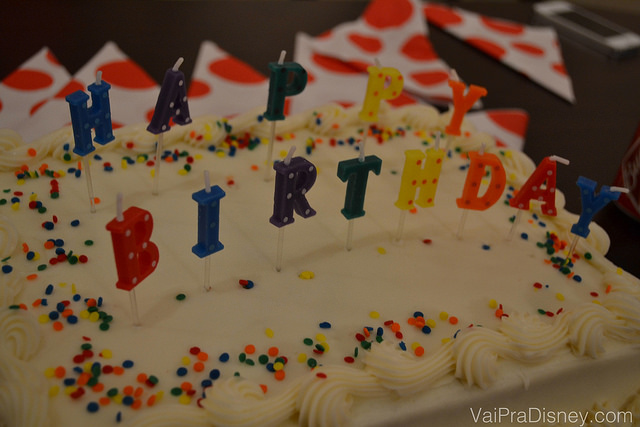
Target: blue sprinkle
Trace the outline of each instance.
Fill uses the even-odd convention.
[[[212,381],[208,379],[204,379],[206,380],[202,380],[201,385],[203,389],[205,389],[212,386]]]
[[[130,368],[134,366],[134,362],[130,360],[126,360],[122,363],[122,367],[126,368]]]
[[[430,334],[432,330],[431,329],[428,325],[426,325],[422,327],[422,332],[425,334]]]
[[[81,175],[81,171],[80,169],[76,169],[74,172],[75,177],[79,178]]]
[[[73,370],[75,373],[82,374],[84,371],[82,367],[77,366],[73,368]]]
[[[63,302],[59,302],[56,306],[56,308],[61,314],[65,309],[66,307],[64,303]]]
[[[121,422],[122,418],[122,413],[119,411],[116,416],[116,422],[119,423]]]
[[[424,316],[423,312],[419,311],[415,311],[417,312],[414,312],[413,317],[415,318],[420,317],[424,317]]]
[[[183,367],[181,367],[177,369],[176,374],[181,377],[186,375],[188,372],[187,368]]]
[[[41,301],[41,306],[48,306],[48,300],[46,298],[42,298]]]
[[[275,371],[273,363],[269,363],[265,366],[268,371],[274,373],[272,372],[276,372]]]
[[[328,322],[323,322],[319,324],[319,327],[322,329],[329,329],[331,328],[331,324]]]
[[[94,159],[99,161],[103,159],[102,158],[99,154],[95,154],[94,157]]]
[[[219,361],[224,363],[228,361],[230,356],[229,355],[228,353],[222,353],[219,358]]]
[[[524,240],[528,240],[528,234],[523,232],[522,234],[521,232],[521,238]]]
[[[20,198],[16,197],[12,197],[11,200],[12,205],[14,203],[18,203],[20,202]]]
[[[93,413],[97,412],[99,409],[99,404],[95,402],[90,402],[87,406],[87,410],[88,412]]]
[[[50,321],[51,320],[57,320],[59,317],[59,312],[55,311],[51,311],[49,314]]]
[[[546,223],[542,222],[543,221],[539,221],[538,224],[539,226],[544,228],[545,226],[546,228]]]
[[[581,282],[582,280],[581,276],[578,275],[574,275],[573,278],[573,280],[577,282]]]
[[[70,225],[73,227],[77,227],[80,223],[81,222],[77,219],[76,219],[72,221],[71,221]]]
[[[220,376],[220,371],[217,369],[212,369],[209,374],[209,378],[212,380],[217,380]]]
[[[52,294],[54,290],[54,286],[51,284],[49,284],[46,289],[45,292],[46,295],[50,295]]]
[[[535,213],[532,214],[533,219],[537,220],[539,218],[537,214]]]
[[[2,266],[2,271],[4,274],[8,274],[12,272],[13,268],[11,267],[13,266],[7,265],[6,264]]]
[[[72,295],[74,296],[72,297],[75,302],[77,302],[81,300],[81,295],[79,294],[74,294],[76,295]]]
[[[134,399],[133,396],[124,396],[122,400],[122,404],[126,406],[130,406],[134,403]]]
[[[64,246],[64,240],[62,239],[57,239],[54,241],[54,245],[57,247],[61,247]]]
[[[382,327],[378,327],[376,332],[376,336],[381,336],[379,337],[383,336],[384,332],[384,329]]]
[[[404,351],[406,351],[406,345],[402,340],[399,344],[399,347]]]
[[[63,146],[63,150],[65,151],[69,151],[70,147],[70,144],[69,143],[65,143]]]
[[[321,125],[322,122],[320,118],[316,118],[316,123],[317,125]]]
[[[47,230],[52,230],[54,227],[54,223],[50,221],[47,221],[43,223],[43,227]]]
[[[71,386],[75,384],[76,380],[73,378],[65,378],[63,381],[64,385],[67,386]]]
[[[97,302],[97,306],[100,307],[101,307],[103,302],[103,298],[102,297],[98,297]]]
[[[491,249],[490,246],[491,245],[483,244],[482,247],[483,250],[489,250]]]
[[[66,252],[64,248],[58,247],[55,251],[56,255],[60,255],[65,253]]]
[[[67,318],[67,322],[70,324],[75,324],[79,321],[78,320],[77,316],[73,315],[69,315]]]

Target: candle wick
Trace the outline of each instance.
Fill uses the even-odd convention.
[[[296,148],[295,146],[291,146],[291,147],[287,155],[284,160],[284,164],[288,166],[289,165],[291,161]]]
[[[482,155],[484,154],[485,150],[485,143],[483,143],[482,142],[481,147],[479,154]]]
[[[381,64],[378,58],[376,58],[378,57],[374,58],[374,62],[376,67],[380,68],[381,66]]]
[[[550,160],[555,161],[561,163],[565,165],[569,165],[570,163],[570,161],[566,159],[559,156],[553,155],[552,155],[548,157]]]
[[[204,175],[205,189],[206,193],[211,193],[211,188],[209,171],[207,170],[204,171]]]
[[[102,71],[97,71],[96,76],[96,85],[101,85],[102,81]]]
[[[359,144],[359,162],[364,162],[365,158],[365,145],[366,139],[362,139]]]
[[[623,193],[629,193],[629,189],[625,187],[611,186],[610,189],[610,191],[618,192]]]
[[[124,221],[123,212],[123,195],[120,191],[118,194],[117,192],[116,203],[116,214],[117,212],[116,218],[118,222],[122,222]]]
[[[439,150],[440,146],[441,133],[439,130],[437,133],[436,131],[435,145],[435,149],[438,150]]]
[[[174,65],[172,69],[175,73],[176,70],[177,72],[179,68],[184,61],[184,58],[180,56]]]
[[[281,65],[283,64],[286,56],[286,50],[282,50],[280,54],[279,61],[278,59],[278,64]]]

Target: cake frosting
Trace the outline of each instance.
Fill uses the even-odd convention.
[[[2,271],[0,279],[0,426],[132,425],[137,426],[186,425],[425,425],[472,425],[475,411],[538,406],[550,418],[554,411],[603,411],[611,407],[639,419],[640,281],[605,258],[610,242],[605,232],[593,223],[588,238],[579,240],[572,263],[563,263],[578,215],[565,211],[562,191],[556,191],[557,216],[544,216],[537,206],[523,213],[512,238],[508,238],[516,211],[507,203],[537,167],[524,153],[497,146],[495,140],[463,121],[461,137],[443,133],[451,115],[421,104],[392,109],[383,103],[378,121],[372,129],[358,118],[358,108],[329,105],[278,121],[275,151],[281,161],[292,146],[317,169],[317,180],[305,197],[317,214],[284,227],[282,270],[275,269],[278,228],[269,223],[274,201],[274,179],[264,181],[265,155],[270,126],[257,109],[232,118],[202,117],[185,126],[173,126],[165,135],[158,196],[151,193],[156,138],[142,124],[114,130],[115,140],[90,155],[97,213],[90,213],[84,171],[74,153],[71,126],[28,144],[12,131],[0,130],[0,168],[3,192],[0,216]],[[105,225],[116,216],[116,193],[123,193],[124,207],[139,206],[153,216],[152,240],[160,251],[157,269],[134,289],[141,326],[134,326],[130,292],[118,289],[112,242]],[[434,148],[437,132],[443,132],[439,144],[446,151],[433,207],[411,209],[397,241],[401,211],[396,205],[407,150]],[[462,212],[457,206],[468,170],[468,152],[481,151],[497,155],[504,167],[508,186],[499,202],[484,211],[469,211],[462,235],[458,236]],[[361,139],[367,139],[366,152],[382,159],[381,174],[369,176],[363,217],[354,219],[352,249],[346,250],[347,221],[341,213],[346,185],[336,175],[338,162],[357,157]],[[203,290],[205,262],[190,251],[197,239],[197,205],[190,196],[204,187],[203,171],[227,194],[220,202],[220,239],[225,248],[210,256],[211,292]]]

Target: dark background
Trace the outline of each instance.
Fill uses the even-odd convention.
[[[112,40],[157,81],[161,82],[165,71],[180,55],[186,59],[181,69],[189,79],[202,40],[212,40],[223,49],[268,76],[267,63],[275,60],[283,49],[292,53],[296,33],[301,31],[315,36],[343,22],[356,19],[367,5],[366,1],[245,1],[162,0],[104,1],[17,1],[4,8],[0,18],[0,79],[4,78],[44,46],[48,46],[71,74],[79,70],[107,41]],[[582,210],[576,179],[581,175],[606,185],[612,185],[621,160],[640,122],[640,56],[616,61],[569,41],[560,40],[566,67],[573,81],[577,103],[572,105],[479,51],[430,25],[430,39],[441,58],[470,82],[487,88],[488,94],[483,100],[485,108],[522,108],[531,115],[524,151],[538,164],[543,157],[554,154],[570,159],[571,165],[558,167],[558,188],[565,193],[568,210],[578,213]],[[612,204],[596,215],[596,221],[606,229],[612,241],[609,259],[640,277],[640,223],[630,218]],[[525,23],[534,22],[531,2],[500,2],[479,0],[474,2],[453,2],[449,4],[494,17]],[[628,12],[592,9],[612,21],[640,34],[640,15]]]

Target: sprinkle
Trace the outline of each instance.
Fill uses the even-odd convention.
[[[176,300],[181,301],[185,300],[186,299],[186,295],[183,293],[181,293],[175,296]]]
[[[377,311],[372,311],[369,313],[369,317],[371,317],[373,319],[377,319],[381,316],[380,315]]]
[[[564,301],[565,299],[564,295],[561,293],[556,293],[556,299],[558,299],[560,301]]]
[[[256,350],[255,346],[251,344],[250,344],[245,347],[245,353],[250,354],[254,354]]]
[[[304,280],[309,280],[314,278],[315,276],[315,274],[313,272],[309,271],[304,271],[300,273],[299,278],[300,278]]]
[[[319,324],[319,327],[322,329],[329,329],[331,328],[331,324],[328,322],[323,322]]]
[[[378,253],[382,255],[385,255],[386,253],[386,249],[382,247],[378,247],[377,250]]]
[[[270,328],[266,328],[265,331],[265,335],[270,338],[273,338],[274,336],[274,331]]]

